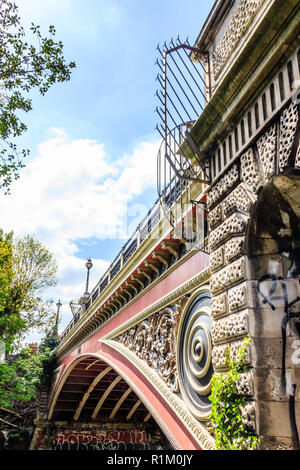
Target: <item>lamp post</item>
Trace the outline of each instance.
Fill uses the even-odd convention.
[[[73,317],[74,317],[80,312],[81,306],[81,305],[73,300],[71,300],[69,304],[70,306]]]
[[[89,281],[89,272],[93,265],[91,259],[89,258],[85,264],[85,265],[87,269],[87,273],[86,288],[85,295],[89,295],[88,289]]]
[[[56,336],[58,336],[58,332],[59,316],[59,312],[62,305],[60,301],[60,299],[56,304],[57,308],[56,321],[55,319],[54,334]]]

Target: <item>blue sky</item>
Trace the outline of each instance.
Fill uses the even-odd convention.
[[[43,97],[32,93],[33,110],[23,117],[29,129],[19,140],[19,146],[29,148],[31,153],[19,180],[12,185],[10,197],[0,194],[1,227],[6,230],[14,230],[17,235],[34,234],[54,253],[59,267],[57,286],[46,294],[56,302],[59,298],[63,304],[61,330],[71,320],[71,312],[68,305],[71,299],[80,297],[84,291],[86,271],[83,263],[90,255],[94,263],[91,273],[91,289],[107,268],[137,223],[157,197],[156,188],[156,157],[160,139],[155,127],[157,121],[155,91],[157,87],[155,61],[157,57],[156,46],[179,36],[183,41],[188,37],[193,44],[214,2],[195,0],[85,0],[19,0],[20,15],[25,28],[29,28],[31,21],[40,25],[45,34],[50,24],[55,26],[57,39],[63,41],[65,59],[76,61],[70,82],[56,85]]]

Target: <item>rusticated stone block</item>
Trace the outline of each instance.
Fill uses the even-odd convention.
[[[211,280],[211,290],[213,294],[220,292],[232,285],[234,285],[239,282],[245,278],[245,260],[243,256],[229,265],[212,275]]]
[[[213,319],[215,319],[226,314],[227,313],[226,302],[226,294],[222,294],[217,296],[212,297],[211,302],[211,315]]]
[[[246,283],[243,283],[243,284],[233,288],[228,291],[228,303],[230,312],[236,311],[241,309],[245,307],[247,303],[247,298]]]
[[[242,254],[244,243],[244,237],[238,237],[234,238],[233,238],[226,243],[224,249],[224,260],[225,264],[226,264],[230,263],[233,259]]]
[[[210,211],[208,217],[209,225],[210,231],[222,222],[222,206],[220,203],[216,208]]]
[[[241,177],[243,181],[247,184],[254,194],[256,194],[260,188],[263,184],[263,183],[258,166],[258,164],[255,158],[252,148],[250,148],[242,155],[240,159],[241,163]]]
[[[250,396],[254,394],[253,379],[251,371],[245,371],[247,372],[240,373],[239,377],[236,383],[237,393],[241,395],[243,395]]]
[[[297,150],[295,160],[295,167],[300,167],[300,141],[299,141]]]
[[[209,234],[209,244],[211,251],[231,235],[243,234],[245,233],[247,220],[246,217],[238,213],[234,213],[232,216],[227,219],[218,227]]]
[[[226,197],[222,203],[223,212],[225,217],[229,216],[233,212],[237,210],[241,210],[247,212],[251,210],[252,201],[249,196],[244,189],[242,184],[241,184],[236,188]]]
[[[215,272],[216,271],[222,267],[224,263],[223,248],[224,247],[222,247],[215,251],[210,254],[209,267],[211,272]]]
[[[237,9],[225,31],[217,45],[213,55],[213,74],[215,78],[218,76],[224,65],[241,38],[252,19],[262,2],[262,0],[241,0]]]
[[[257,141],[257,146],[260,160],[263,171],[264,176],[268,181],[275,172],[276,146],[277,135],[276,137],[276,125],[272,125]]]
[[[207,203],[209,209],[216,204],[239,180],[239,170],[237,164],[236,164],[231,167],[229,171],[226,172],[207,194]]]
[[[234,337],[243,335],[244,337],[248,332],[248,317],[247,310],[238,314],[233,314],[225,318],[215,321],[212,326],[212,338],[214,343],[223,342],[229,339]]]
[[[227,366],[227,350],[229,350],[229,355],[231,360],[239,360],[240,350],[243,344],[243,340],[237,340],[232,342],[223,344],[217,345],[213,347],[212,356],[212,361],[214,370],[226,370]],[[246,347],[245,363],[248,364],[250,363],[250,347],[248,344]]]
[[[298,112],[297,105],[292,102],[282,113],[280,117],[280,127],[279,150],[279,157],[278,155],[279,163],[279,167],[281,170],[289,165],[289,159],[291,148],[293,143],[298,122]]]
[[[256,416],[255,403],[253,402],[249,402],[241,408],[242,419],[242,423],[244,428],[252,431],[253,433],[256,429]]]

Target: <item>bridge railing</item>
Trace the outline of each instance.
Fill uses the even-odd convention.
[[[90,294],[86,297],[82,303],[81,309],[72,319],[62,333],[60,337],[61,341],[67,335],[78,321],[85,311],[87,311],[99,296],[132,256],[140,245],[149,235],[155,226],[162,218],[162,212],[160,208],[160,201],[157,199],[144,218],[138,226],[132,235],[123,246],[119,253],[106,271],[102,276]]]

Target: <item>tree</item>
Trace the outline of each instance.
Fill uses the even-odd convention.
[[[11,408],[20,402],[27,402],[36,398],[36,394],[40,387],[48,378],[44,377],[44,368],[46,368],[52,359],[50,349],[46,349],[42,352],[36,353],[31,352],[29,349],[24,348],[18,355],[17,358],[10,358],[5,362],[0,364],[0,408]]]
[[[27,94],[33,89],[38,89],[43,96],[54,83],[68,81],[71,75],[71,69],[75,67],[75,62],[66,63],[63,54],[63,45],[61,41],[55,43],[54,39],[56,32],[53,25],[49,26],[49,37],[42,37],[39,26],[32,24],[30,29],[36,44],[29,44],[25,38],[25,32],[20,23],[17,6],[13,0],[0,0],[0,83],[1,87],[0,106],[0,137],[2,144],[0,148],[0,187],[7,192],[12,181],[19,177],[19,170],[24,166],[23,159],[29,152],[28,148],[18,152],[14,139],[22,134],[27,128],[18,115],[19,111],[29,112],[32,108],[32,103]]]
[[[13,238],[13,233],[5,234],[0,229],[0,338],[5,344],[7,353],[12,351],[16,343],[24,333],[34,327],[49,335],[54,326],[56,314],[52,307],[52,301],[44,301],[41,295],[44,289],[56,284],[56,277],[57,266],[52,254],[34,237],[28,235],[22,238]]]
[[[27,434],[32,429],[38,406],[39,394],[49,390],[53,369],[56,363],[55,357],[51,352],[58,343],[58,338],[50,334],[54,331],[56,313],[51,307],[52,301],[42,301],[42,290],[56,283],[56,263],[51,253],[34,237],[28,235],[21,238],[14,237],[12,232],[6,234],[0,229],[0,341],[4,342],[6,351],[5,359],[0,361],[0,413],[5,413],[5,419],[0,417],[0,438],[1,429],[5,431],[4,435],[8,435],[10,431],[14,433],[14,439],[21,445],[23,431]],[[40,346],[39,351],[32,351],[27,347],[17,351],[16,347],[23,334],[33,327],[38,328],[47,334]],[[17,424],[11,423],[9,418],[17,416],[20,418]]]
[[[4,235],[0,230],[0,312],[3,311],[4,306],[8,295],[9,285],[12,273],[12,233]]]

